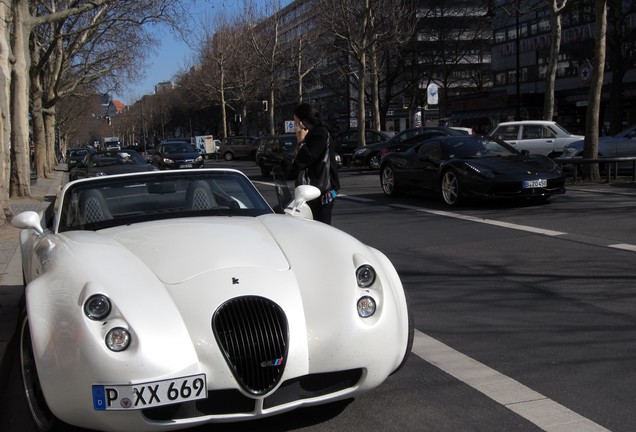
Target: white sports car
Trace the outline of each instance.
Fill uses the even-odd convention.
[[[352,397],[379,385],[404,363],[410,351],[413,336],[408,307],[401,282],[391,262],[381,252],[326,224],[274,212],[245,175],[235,170],[197,169],[116,175],[74,181],[63,186],[50,213],[24,212],[12,220],[19,229],[25,282],[25,310],[19,331],[21,369],[26,397],[36,428],[49,431],[69,424],[94,430],[123,431],[177,430],[205,423],[247,420]],[[308,207],[302,201],[318,196],[317,188],[303,187],[287,212],[303,216]]]

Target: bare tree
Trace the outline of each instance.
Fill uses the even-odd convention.
[[[371,47],[375,42],[372,36],[372,19],[374,12],[372,8],[372,0],[317,0],[322,13],[318,19],[318,24],[331,34],[334,39],[334,47],[340,50],[347,60],[356,64],[351,72],[357,82],[357,106],[356,106],[359,140],[359,145],[365,145],[366,113],[366,105],[365,94],[367,82],[368,54]]]
[[[281,33],[282,17],[279,0],[268,0],[263,10],[259,10],[253,1],[246,1],[244,18],[249,27],[248,37],[252,48],[253,56],[246,56],[245,60],[255,69],[260,71],[262,80],[267,98],[268,129],[270,134],[276,134],[275,116],[276,112],[276,93],[280,84],[280,78],[284,63],[280,37]]]
[[[595,0],[596,19],[595,28],[595,53],[594,58],[588,98],[589,102],[586,113],[585,139],[584,146],[583,157],[588,158],[594,158],[598,157],[599,117],[602,88],[603,84],[606,54],[607,22],[607,4],[608,0]],[[597,182],[600,178],[598,164],[592,164],[586,167],[590,179]]]
[[[561,18],[569,0],[547,0],[550,12],[551,38],[551,42],[550,53],[548,61],[548,68],[544,100],[543,117],[544,120],[552,120],[554,113],[554,98],[559,52],[560,52],[562,29]]]

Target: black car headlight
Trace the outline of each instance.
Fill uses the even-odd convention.
[[[468,168],[469,172],[474,173],[486,178],[490,178],[491,179],[495,177],[495,174],[489,169],[475,165],[470,163],[466,163],[465,166]]]
[[[109,298],[102,294],[97,294],[88,298],[84,305],[84,311],[87,317],[92,320],[102,320],[108,316],[111,310],[111,304]]]

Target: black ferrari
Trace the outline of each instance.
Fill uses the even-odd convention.
[[[547,200],[551,195],[565,192],[565,177],[560,167],[548,157],[517,150],[503,141],[489,137],[465,136],[442,136],[425,141],[403,152],[389,152],[381,158],[380,175],[382,189],[387,196],[394,196],[407,189],[417,189],[440,194],[447,205],[456,206],[466,198],[495,199],[528,198],[540,201]]]

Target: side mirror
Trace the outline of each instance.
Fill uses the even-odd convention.
[[[294,199],[285,209],[285,213],[295,216],[302,217],[308,219],[313,219],[313,215],[309,207],[305,202],[318,198],[320,195],[320,190],[314,186],[308,185],[301,185],[297,187],[296,186]]]
[[[40,221],[40,217],[37,212],[31,211],[26,211],[19,214],[12,218],[11,223],[14,227],[21,229],[34,229],[38,234],[42,234],[43,232]]]

